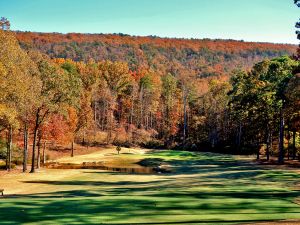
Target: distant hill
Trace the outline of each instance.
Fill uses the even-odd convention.
[[[22,47],[26,49],[34,48],[54,58],[70,58],[76,61],[86,61],[90,59],[99,60],[126,61],[133,70],[141,67],[152,68],[157,71],[163,73],[172,73],[175,75],[180,70],[190,71],[198,77],[203,78],[215,76],[229,75],[233,69],[240,68],[246,69],[250,68],[253,64],[266,58],[272,58],[284,55],[291,55],[295,53],[297,46],[288,44],[259,43],[230,40],[192,39],[163,38],[151,36],[145,37],[132,36],[121,34],[85,34],[71,33],[67,34],[53,33],[16,32],[17,37]]]

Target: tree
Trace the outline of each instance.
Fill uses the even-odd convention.
[[[278,139],[279,147],[278,160],[279,164],[284,162],[284,124],[285,120],[288,116],[287,110],[288,108],[288,103],[285,93],[289,83],[299,65],[297,62],[286,56],[278,58],[271,60],[266,60],[255,65],[250,73],[240,73],[233,77],[233,88],[230,93],[233,113],[240,115],[244,115],[244,126],[248,124],[247,132],[253,131],[252,138],[256,143],[265,142],[259,140],[266,136],[267,136],[267,153],[268,155],[270,141],[270,137],[273,127],[278,127],[279,134]],[[280,124],[278,126],[274,124]],[[266,128],[266,131],[262,130]]]
[[[162,93],[161,98],[162,104],[161,108],[163,117],[161,131],[162,129],[162,135],[166,145],[169,146],[173,143],[174,139],[174,135],[175,135],[178,129],[178,125],[179,111],[180,109],[179,104],[178,97],[180,94],[180,92],[177,86],[178,85],[178,81],[172,74],[168,74],[162,77]]]
[[[27,127],[28,118],[32,105],[35,100],[35,93],[37,93],[40,87],[40,84],[35,76],[37,73],[37,69],[35,65],[24,51],[20,47],[17,40],[14,35],[10,32],[0,30],[0,93],[1,115],[2,125],[4,125],[9,132],[8,137],[8,168],[10,168],[12,140],[12,131],[21,124]],[[27,129],[24,129],[24,163],[23,171],[26,171],[27,155]]]
[[[262,79],[270,83],[270,87],[275,91],[276,99],[276,105],[279,109],[279,118],[280,122],[279,131],[279,151],[278,162],[283,164],[284,160],[284,127],[285,117],[286,101],[285,92],[287,87],[290,80],[294,75],[294,70],[299,66],[297,62],[293,60],[288,57],[282,57],[280,58],[274,59],[270,61],[268,72],[262,76]]]
[[[158,109],[159,99],[161,92],[161,82],[160,77],[156,76],[158,75],[152,71],[144,71],[144,72],[143,76],[139,79],[138,87],[139,86],[138,90],[139,110],[139,114],[138,112],[139,118],[138,127],[147,129],[152,128],[153,122],[151,125],[151,119],[150,117],[154,115],[157,111]]]
[[[37,64],[39,72],[39,78],[42,83],[42,88],[38,96],[38,100],[35,109],[34,117],[35,117],[33,142],[32,157],[31,173],[35,172],[35,161],[36,147],[38,131],[42,123],[53,113],[60,113],[65,111],[67,106],[71,105],[78,105],[81,91],[81,80],[77,73],[74,73],[72,65],[67,63],[61,68],[53,62],[47,57],[35,52],[31,52],[30,57],[31,55],[32,60]]]
[[[68,110],[67,125],[68,123],[68,133],[69,137],[71,140],[71,157],[75,156],[74,155],[74,142],[77,133],[78,117],[78,109],[77,111],[74,107],[70,107]]]
[[[66,60],[71,64],[76,67],[77,72],[81,78],[82,86],[79,103],[77,106],[69,108],[68,113],[69,111],[68,123],[71,125],[69,126],[74,128],[73,133],[73,138],[71,145],[72,150],[71,155],[75,154],[74,153],[74,146],[75,136],[82,134],[84,141],[85,134],[87,130],[91,128],[93,124],[93,112],[92,107],[93,97],[95,93],[98,82],[99,75],[98,64],[91,60],[86,63],[82,62],[75,62],[71,60]],[[56,62],[60,65],[64,64],[67,61],[63,59],[57,59]]]
[[[255,128],[261,132],[260,138],[263,140],[260,140],[261,143],[266,142],[266,154],[267,160],[269,160],[272,142],[272,136],[273,130],[276,130],[277,124],[276,126],[277,121],[276,119],[278,115],[277,110],[278,107],[276,99],[276,91],[273,86],[271,82],[266,81],[265,77],[267,77],[268,70],[271,62],[268,60],[255,64],[251,72],[254,77],[255,77],[256,81],[256,87],[255,85],[256,90],[257,100],[255,108],[256,115],[258,115],[256,123],[259,126]],[[259,159],[259,148],[257,151],[258,157]],[[255,132],[258,133],[260,132]]]
[[[297,50],[297,55],[295,57],[298,61],[300,58],[300,44]],[[296,4],[296,6],[300,7],[300,1],[298,0],[294,0],[294,4]],[[298,29],[300,28],[300,21],[296,22],[295,28],[296,27]],[[298,38],[300,41],[300,31],[298,30],[296,32],[297,36],[297,40]]]
[[[193,99],[193,92],[194,94],[196,88],[195,87],[196,85],[194,81],[195,79],[195,73],[184,69],[179,66],[174,65],[173,69],[177,68],[176,69],[177,76],[179,81],[179,86],[182,92],[182,102],[183,110],[182,108],[183,114],[183,121],[182,138],[184,143],[185,143],[188,137],[188,127],[189,107],[190,103]]]
[[[300,100],[300,74],[298,73],[291,79],[290,80],[287,87],[285,91],[286,101],[287,99],[286,107],[287,115],[289,119],[290,125],[290,130],[292,133],[292,139],[293,137],[292,146],[292,159],[296,159],[296,133],[299,132],[300,128],[300,103],[299,98]]]
[[[10,23],[8,19],[4,17],[1,17],[0,20],[0,29],[6,31],[10,30]]]
[[[226,137],[226,133],[227,119],[227,108],[229,99],[227,95],[230,88],[229,82],[220,81],[216,80],[211,80],[209,84],[209,91],[203,96],[204,108],[204,115],[206,119],[206,123],[205,124],[207,132],[207,141],[208,139],[212,148],[213,148],[221,144],[220,143],[224,144]]]
[[[252,105],[254,98],[252,91],[254,85],[253,78],[250,73],[240,70],[236,70],[231,78],[231,82],[232,88],[228,93],[230,98],[229,105],[231,116],[235,122],[235,128],[236,132],[233,132],[236,134],[235,141],[236,150],[240,153],[242,144],[242,137],[245,129],[244,128],[247,124],[247,119],[252,110]]]
[[[108,132],[107,141],[109,142],[112,136],[112,132],[115,126],[116,121],[114,116],[114,112],[117,111],[117,100],[124,94],[129,91],[129,88],[132,82],[132,78],[127,64],[122,62],[117,62],[105,61],[99,63],[100,77],[100,90],[106,90],[106,96],[108,101],[107,102],[108,107],[107,108],[107,116]],[[120,117],[119,120],[120,123]]]

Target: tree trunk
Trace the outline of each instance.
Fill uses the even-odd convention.
[[[290,157],[290,123],[288,120],[288,124],[287,137],[288,141],[287,139],[288,143],[287,150],[287,156],[289,161]]]
[[[44,141],[43,150],[42,164],[44,167],[46,160],[46,154],[45,156],[46,152],[46,141]]]
[[[184,120],[183,135],[183,139],[184,143],[186,141],[187,129],[187,108],[186,110],[187,106],[187,97],[186,88],[184,87],[183,91],[184,109]]]
[[[293,142],[292,146],[293,150],[293,157],[292,155],[294,161],[296,158],[296,130],[293,130]]]
[[[152,117],[152,113],[150,110],[149,115],[149,129],[153,129]]]
[[[12,132],[12,126],[10,126],[9,133],[9,162],[8,160],[9,164],[9,170],[11,170],[11,166],[12,156],[12,134],[13,130]]]
[[[37,157],[37,169],[40,169],[41,153],[41,134],[40,132],[42,131],[38,131],[38,140],[37,144],[38,148]]]
[[[132,98],[132,103],[130,113],[130,125],[134,124],[133,123],[133,118],[134,106],[134,102]]]
[[[97,124],[97,117],[96,108],[97,110],[96,100],[94,103],[94,143],[96,143],[96,138]]]
[[[34,130],[33,144],[32,153],[32,158],[31,169],[30,173],[34,173],[35,171],[35,153],[36,145],[37,133],[39,126],[39,110],[37,110],[36,117],[35,125]]]
[[[24,144],[23,159],[23,172],[26,172],[27,171],[27,167],[28,151],[28,131],[27,122],[25,122],[24,127]]]
[[[256,141],[255,145],[257,149],[257,160],[261,159],[260,158],[260,143],[259,145],[258,141]],[[257,140],[257,139],[256,138],[256,140]]]
[[[241,147],[241,143],[242,129],[242,125],[240,121],[239,123],[238,133],[237,142],[237,152],[240,153]]]
[[[147,113],[146,118],[146,130],[149,130],[149,113]]]
[[[142,128],[144,127],[143,118],[144,118],[143,113],[143,95],[144,97],[143,91],[144,89],[142,84],[141,88],[140,93],[139,99],[140,97],[140,116],[139,127]]]
[[[273,156],[273,132],[271,129],[270,134],[270,156]]]
[[[72,140],[71,147],[71,157],[74,157],[74,140]]]
[[[281,107],[280,112],[280,119],[279,136],[279,149],[278,162],[279,164],[283,164],[284,162],[284,121],[283,110]]]
[[[107,112],[106,107],[107,109],[107,105],[106,100],[103,104],[102,115],[102,122],[101,120],[102,131],[104,131],[107,126]]]
[[[85,131],[83,133],[82,144],[84,147],[85,143]]]
[[[9,145],[9,133],[7,130],[6,135],[6,141],[7,139],[6,146],[6,170],[9,170],[9,153],[10,155],[9,150],[10,152]]]
[[[12,170],[11,169],[11,165],[12,153],[12,125],[11,127],[10,125],[9,130],[7,138],[8,141],[7,146],[7,161],[6,166],[8,171]]]
[[[109,128],[107,138],[107,143],[109,144],[112,138],[113,129],[114,117],[115,101],[115,97],[114,99],[110,106],[109,107],[109,113],[108,122]]]
[[[266,157],[267,161],[269,161],[270,155],[270,143],[271,145],[270,141],[271,142],[270,138],[271,138],[270,134],[270,130],[268,125],[267,132],[267,144],[266,153]]]

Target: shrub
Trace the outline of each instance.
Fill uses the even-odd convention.
[[[0,170],[5,170],[6,168],[6,163],[4,162],[0,162]],[[13,169],[17,166],[13,163],[11,165],[12,170]]]
[[[7,148],[6,143],[3,139],[0,139],[0,159],[6,159],[7,152]]]
[[[23,164],[23,160],[21,159],[13,159],[12,162],[12,164],[18,165],[22,165]]]
[[[46,154],[45,159],[47,161],[51,159],[49,158],[51,158],[49,154]]]
[[[152,140],[151,140],[142,144],[141,143],[142,147],[146,148],[155,149],[160,149],[164,148],[164,144],[163,142],[159,140],[154,139]]]

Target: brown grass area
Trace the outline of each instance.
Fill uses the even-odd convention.
[[[45,191],[45,187],[49,191],[56,191],[55,187],[44,184],[27,183],[26,181],[53,180],[69,180],[76,179],[83,171],[79,169],[72,170],[68,169],[52,169],[42,168],[33,174],[22,172],[22,166],[18,166],[17,168],[10,171],[0,171],[0,188],[5,190],[4,195],[19,194],[41,193]],[[148,150],[122,148],[120,155],[128,155],[128,157],[123,158],[118,155],[115,146],[105,147],[91,147],[87,148],[82,146],[76,145],[75,157],[69,157],[70,150],[66,149],[56,150],[49,150],[48,153],[53,157],[50,161],[62,163],[82,164],[84,162],[104,162],[104,166],[119,167],[141,167],[134,163],[140,160],[138,156]],[[28,165],[28,167],[28,172],[30,169]],[[117,179],[119,176],[115,176]],[[70,186],[65,188],[71,188]],[[138,155],[133,155],[137,153]]]
[[[295,171],[300,172],[300,162],[299,160],[285,159],[284,164],[278,164],[278,160],[277,157],[270,157],[270,159],[268,162],[265,158],[267,157],[263,156],[261,156],[261,157],[258,161],[254,155],[246,156],[238,155],[234,157],[237,158],[235,159],[242,160],[251,161],[253,164],[260,165],[271,168],[278,169],[282,169],[291,170]]]
[[[75,180],[82,179],[82,169],[54,169],[42,168],[33,174],[27,173],[22,173],[22,168],[19,167],[9,172],[5,171],[0,171],[0,188],[3,188],[5,196],[22,194],[43,193],[46,188],[48,192],[53,192],[57,191],[57,186],[53,185],[34,183],[34,181],[49,180],[47,181],[68,180]],[[120,158],[114,146],[106,147],[90,147],[88,150],[84,147],[80,146],[76,146],[76,154],[78,154],[71,158],[67,152],[50,153],[58,159],[52,161],[63,163],[69,163],[80,164],[84,162],[95,162],[104,161],[105,165],[127,167],[125,166],[132,167],[137,160],[138,162],[138,156],[136,157],[131,153],[143,154],[145,150],[122,148]],[[114,179],[117,181],[120,179],[126,179],[126,175],[117,174],[113,176],[103,175],[103,179],[106,181]],[[155,176],[150,177],[145,175],[146,176],[139,176],[139,180],[151,181]],[[64,186],[59,188],[62,190],[69,190],[77,187],[75,186]],[[121,156],[126,156],[123,160]],[[91,176],[89,179],[93,179]]]
[[[137,148],[122,148],[121,152],[119,153],[122,155],[126,154],[128,157],[121,157],[117,154],[116,147],[112,146],[109,147],[103,148],[99,148],[95,151],[88,154],[83,154],[75,156],[77,157],[72,157],[68,156],[59,158],[57,160],[53,160],[60,163],[66,163],[81,164],[85,162],[95,162],[99,163],[100,161],[104,166],[108,166],[115,167],[113,166],[130,167],[141,167],[135,163],[139,161],[141,159],[136,155],[145,154],[143,153],[150,150],[139,149]]]
[[[71,154],[71,149],[67,146],[58,146],[54,149],[52,149],[46,148],[45,154],[47,157],[49,162],[50,161],[55,161],[61,158],[69,157]],[[75,147],[74,154],[75,156],[80,155],[87,155],[95,152],[104,150],[109,147],[112,148],[112,146],[94,147],[89,147],[76,144],[73,146]],[[28,170],[30,169],[32,150],[32,146],[29,146],[28,155]],[[22,172],[22,165],[18,165],[15,169],[12,169],[9,173],[20,173]],[[4,170],[0,170],[0,176],[8,173],[7,171]],[[0,164],[5,164],[5,160],[0,160]]]
[[[57,146],[56,148],[52,149],[46,149],[46,155],[48,156],[50,160],[56,160],[63,157],[67,157],[71,155],[71,150],[70,146]],[[74,146],[74,155],[81,155],[88,154],[101,150],[103,150],[110,146],[97,147],[99,146],[92,147],[84,146],[76,144]]]
[[[300,161],[298,160],[294,160],[288,159],[290,160],[285,159],[285,161],[283,165],[278,164],[278,159],[274,157],[273,157],[268,161],[265,159],[261,159],[257,161],[259,164],[264,165],[274,165],[279,166],[286,169],[291,168],[300,168]]]
[[[52,191],[56,191],[56,187],[49,185],[43,184],[27,183],[27,181],[52,180],[60,180],[69,179],[79,174],[81,170],[54,170],[42,169],[33,174],[27,173],[22,173],[17,171],[13,171],[9,173],[7,173],[0,177],[1,188],[3,188],[5,196],[13,194],[23,194],[42,193],[46,190],[50,192]]]

